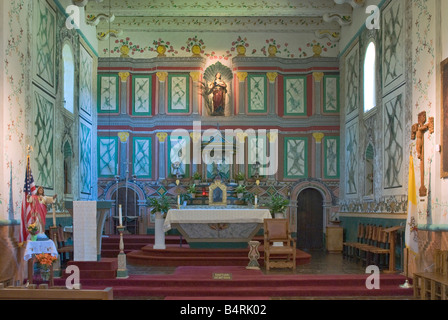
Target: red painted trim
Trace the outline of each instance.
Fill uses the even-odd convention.
[[[280,132],[286,131],[299,132],[330,131],[340,131],[340,126],[315,126],[300,128],[287,128],[275,126],[220,126],[220,130],[223,131],[227,129],[238,129],[245,130],[250,129],[259,130],[263,129],[268,130],[277,130]],[[135,132],[151,130],[151,131],[168,130],[180,129],[191,130],[193,129],[193,124],[190,126],[163,126],[140,128],[134,128],[130,126],[98,126],[98,131],[131,131]],[[218,127],[211,125],[206,126],[202,125],[200,130],[215,129]]]

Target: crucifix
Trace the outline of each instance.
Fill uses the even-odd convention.
[[[420,161],[420,168],[421,186],[419,190],[419,195],[424,198],[427,194],[427,189],[424,183],[424,141],[425,133],[429,131],[430,135],[434,133],[434,118],[430,117],[428,120],[428,123],[426,123],[427,119],[425,110],[418,115],[418,123],[412,126],[412,134],[411,136],[412,140],[416,140],[416,147],[418,158]]]

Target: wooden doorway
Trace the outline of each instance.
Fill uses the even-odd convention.
[[[297,248],[303,249],[308,251],[311,250],[316,250],[323,249],[323,196],[318,190],[310,188],[304,190],[298,195],[297,202]]]

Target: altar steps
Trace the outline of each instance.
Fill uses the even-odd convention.
[[[400,285],[404,283],[405,277],[398,275],[391,275],[385,274],[381,275],[381,287],[377,290],[369,290],[366,286],[367,275],[313,275],[297,274],[265,275],[259,270],[248,270],[244,267],[208,266],[194,266],[190,267],[178,267],[173,274],[163,275],[131,275],[125,279],[89,279],[81,278],[82,289],[103,289],[107,287],[113,287],[115,299],[126,298],[138,298],[159,297],[168,300],[231,300],[263,299],[289,297],[392,297],[406,299],[412,298],[413,290],[400,289]],[[225,273],[231,276],[231,280],[217,280],[212,277],[217,273]],[[56,279],[58,285],[61,280]]]
[[[125,235],[123,241],[128,264],[140,266],[165,266],[169,267],[184,266],[215,266],[219,265],[224,266],[247,266],[249,262],[248,254],[250,249],[194,249],[190,248],[186,241],[178,236],[166,236],[165,241],[166,249],[162,250],[154,249],[154,235]],[[119,236],[114,235],[103,238],[101,254],[102,258],[116,258],[119,252]],[[310,255],[300,250],[297,250],[296,262],[298,266],[310,263],[311,259]],[[257,236],[253,238],[261,243],[259,249],[260,257],[258,261],[262,267],[264,264],[264,259],[263,236]]]

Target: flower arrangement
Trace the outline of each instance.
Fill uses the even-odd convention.
[[[203,53],[204,53],[204,49],[206,48],[204,45],[204,41],[196,36],[192,38],[188,38],[187,42],[185,43],[188,45],[180,47],[182,48],[180,49],[189,53],[191,52],[195,55],[197,55]]]
[[[164,56],[165,52],[167,53],[171,53],[172,55],[177,54],[178,54],[178,51],[174,49],[170,42],[168,41],[166,42],[160,38],[158,40],[154,40],[152,44],[153,44],[153,47],[151,47],[150,46],[149,51],[154,51],[158,52],[160,56]]]
[[[36,255],[36,259],[40,266],[41,266],[45,269],[49,268],[57,259],[57,257],[51,256],[53,255],[46,253],[42,253],[44,254],[38,254]]]
[[[336,44],[333,43],[329,41],[325,43],[321,43],[316,40],[314,40],[306,44],[306,47],[312,49],[315,56],[319,56],[323,52],[327,52],[328,50],[336,47]],[[299,57],[306,57],[309,55],[301,48],[299,48]]]
[[[141,45],[137,45],[132,42],[129,37],[124,38],[126,39],[118,39],[115,41],[115,45],[116,44],[114,48],[110,50],[110,53],[119,53],[126,54],[130,53],[133,55],[136,53],[142,53],[144,52],[146,48],[143,48],[139,46]],[[108,49],[104,49],[104,52],[107,53]],[[126,47],[126,50],[121,49]]]
[[[266,42],[267,46],[264,46],[261,50],[265,56],[269,55],[270,56],[275,56],[275,55],[281,47],[281,45],[276,43],[275,39],[271,38],[272,39],[266,39]]]
[[[29,225],[28,225],[27,229],[30,234],[34,236],[35,235],[39,232],[39,229],[35,221],[34,223],[33,223]]]
[[[247,37],[243,38],[240,36],[238,36],[237,40],[232,42],[231,52],[237,51],[238,55],[240,56],[244,56],[246,52],[246,50],[249,46],[249,43],[247,43]]]

